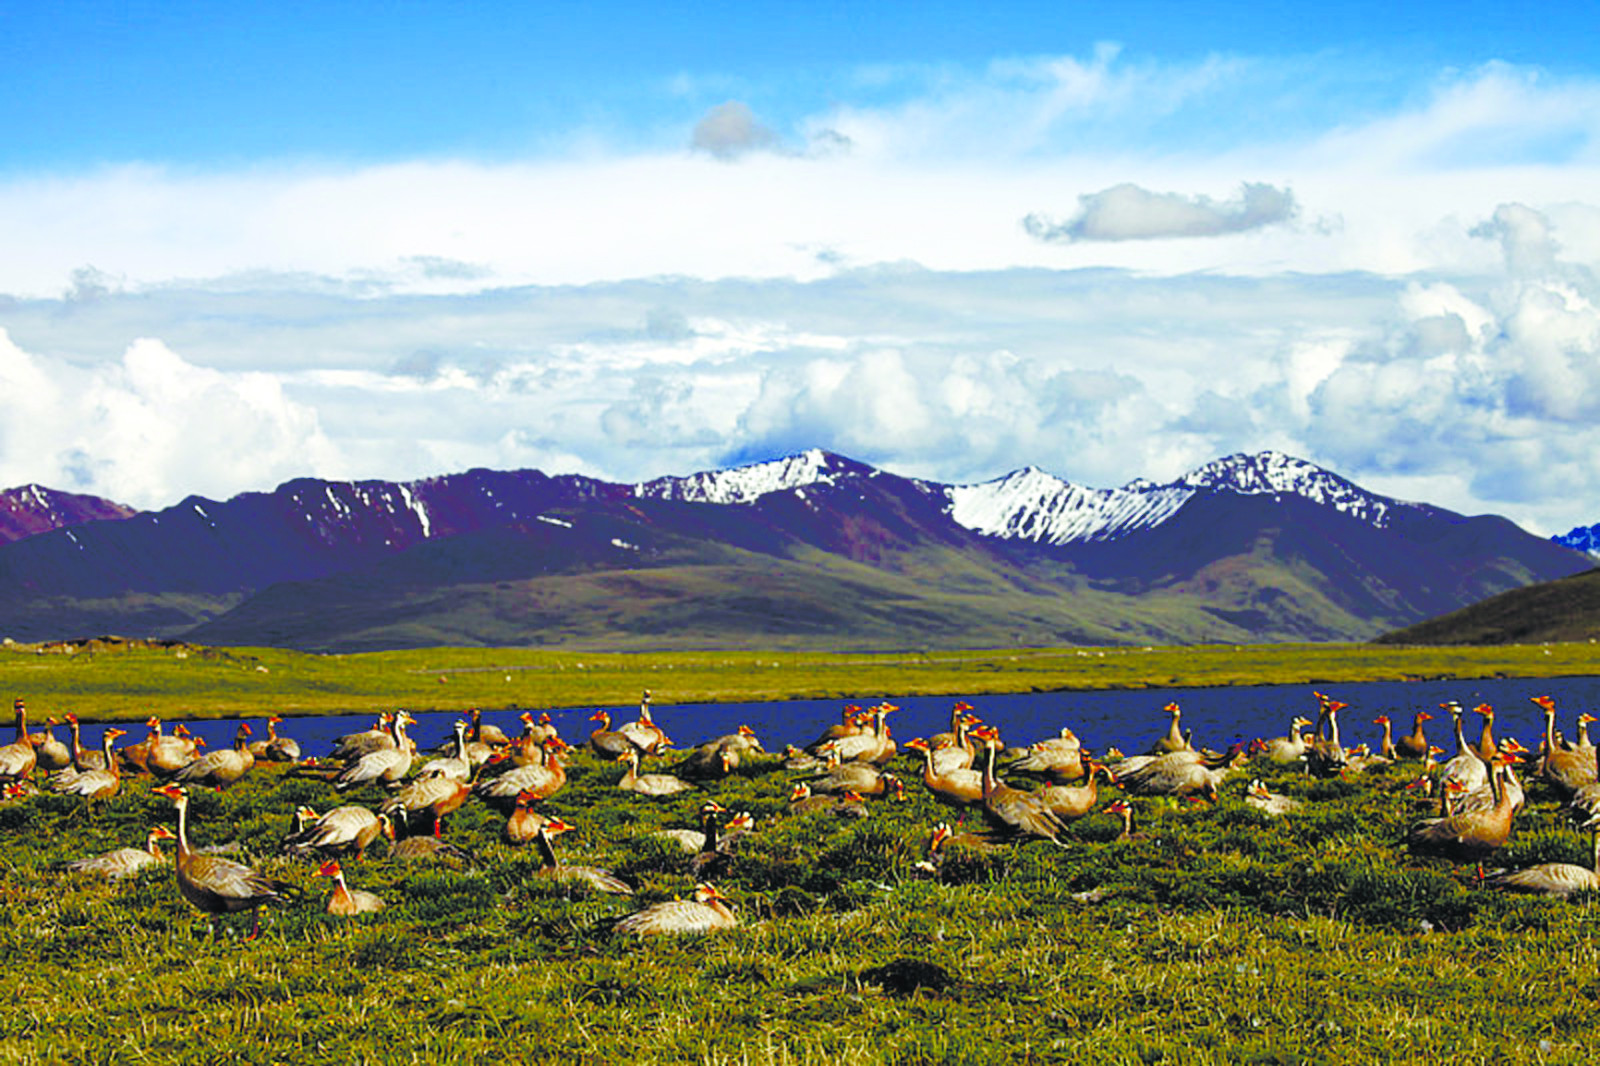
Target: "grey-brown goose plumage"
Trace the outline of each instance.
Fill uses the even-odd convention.
[[[252,928],[248,939],[255,939],[260,933],[260,907],[268,903],[283,904],[290,889],[286,884],[266,876],[250,867],[219,855],[199,853],[191,846],[188,835],[189,796],[185,788],[176,784],[166,784],[153,791],[173,801],[177,814],[177,853],[175,866],[180,893],[196,908],[208,914],[240,913],[247,910],[252,913]]]
[[[998,832],[1006,835],[1036,837],[1061,846],[1059,836],[1065,829],[1065,824],[1051,810],[1045,799],[1037,794],[1019,790],[997,779],[994,772],[995,756],[1000,744],[998,734],[987,730],[982,737],[987,746],[983,784],[982,808],[986,821]]]
[[[691,899],[666,901],[654,904],[619,920],[613,927],[615,933],[635,936],[707,934],[737,926],[737,917],[727,905],[726,898],[711,883],[698,884]]]

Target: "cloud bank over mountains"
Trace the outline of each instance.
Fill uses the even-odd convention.
[[[1273,448],[1319,462],[1377,491],[1474,512],[1497,511],[1544,533],[1595,522],[1600,440],[1600,150],[1600,84],[1489,65],[1392,105],[1273,124],[1269,89],[1308,72],[1222,58],[1158,68],[1104,48],[1087,57],[1015,61],[976,71],[862,71],[859,97],[795,115],[735,98],[686,114],[672,149],[585,143],[540,158],[494,161],[424,159],[355,166],[268,162],[209,170],[128,163],[69,175],[0,175],[0,228],[28,251],[0,263],[0,486],[34,481],[154,508],[192,493],[222,497],[296,476],[413,478],[476,466],[533,467],[634,481],[819,446],[946,483],[982,479],[1031,463],[1088,486],[1173,476],[1219,454]],[[899,79],[922,89],[888,99],[880,85]]]

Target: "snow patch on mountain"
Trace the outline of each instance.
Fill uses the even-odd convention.
[[[1215,460],[1164,486],[1139,478],[1118,489],[1081,488],[1031,466],[985,483],[948,487],[949,514],[960,525],[982,534],[1055,545],[1113,539],[1128,532],[1160,526],[1199,491],[1230,491],[1242,494],[1294,494],[1335,509],[1381,529],[1388,524],[1394,502],[1365,492],[1346,480],[1308,462],[1272,451],[1249,455],[1239,454]]]
[[[1586,553],[1600,559],[1600,524],[1587,527],[1577,527],[1565,534],[1550,538],[1557,543]]]
[[[1379,528],[1387,527],[1394,501],[1366,492],[1345,479],[1307,461],[1269,450],[1251,455],[1237,454],[1211,461],[1174,482],[1191,487],[1228,490],[1244,494],[1293,494],[1334,509]]]
[[[773,492],[792,490],[815,484],[832,484],[852,470],[837,457],[817,447],[803,452],[778,459],[722,470],[702,472],[684,477],[663,477],[634,486],[635,496],[691,502],[727,504],[749,504]]]
[[[947,487],[950,515],[960,526],[985,535],[1059,545],[1068,543],[1109,539],[1132,530],[1156,526],[1173,514],[1194,494],[1192,489],[1169,486],[1133,487],[1099,490],[1074,485],[1031,466],[991,481],[973,485]]]
[[[1214,460],[1165,485],[1140,477],[1119,488],[1099,489],[1078,486],[1031,466],[983,483],[951,486],[916,481],[926,491],[944,497],[950,518],[965,528],[985,535],[1056,545],[1110,539],[1164,523],[1198,492],[1297,495],[1383,529],[1389,522],[1395,501],[1368,493],[1348,481],[1310,462],[1270,450],[1252,454],[1238,454]],[[817,448],[774,460],[680,477],[663,477],[631,487],[636,496],[695,502],[746,505],[774,492],[791,491],[803,497],[806,487],[833,484],[857,476],[875,476],[877,471]]]

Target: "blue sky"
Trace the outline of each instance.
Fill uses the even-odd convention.
[[[148,506],[267,487],[293,476],[416,478],[482,464],[640,480],[818,444],[916,476],[977,481],[1031,463],[1088,486],[1175,476],[1222,453],[1273,447],[1322,463],[1376,491],[1510,517],[1543,533],[1600,521],[1600,342],[1600,90],[1588,4],[1290,4],[875,4],[279,4],[258,12],[202,3],[11,4],[0,30],[0,485],[37,482]]]
[[[1558,32],[1594,14],[1586,4],[1542,4],[1535,16],[1506,3],[1269,5],[1257,3],[943,3],[922,3],[366,3],[219,4],[214,2],[141,2],[9,5],[0,46],[8,89],[0,103],[9,168],[67,168],[136,161],[204,167],[265,158],[398,159],[446,154],[512,158],[596,129],[623,144],[654,144],[707,107],[734,93],[779,122],[792,121],[842,94],[881,102],[1005,57],[1085,53],[1101,42],[1118,42],[1135,63],[1188,63],[1214,54],[1281,58],[1283,80],[1312,73],[1298,58],[1334,57],[1316,73],[1318,95],[1296,94],[1303,120],[1326,121],[1337,108],[1390,106],[1441,71],[1477,65],[1489,57],[1561,71],[1592,68],[1593,49],[1585,34]]]

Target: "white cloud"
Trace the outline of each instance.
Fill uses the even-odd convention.
[[[291,477],[318,473],[338,464],[314,412],[287,399],[277,378],[265,373],[226,374],[190,365],[156,340],[138,340],[128,347],[120,363],[87,370],[27,355],[0,332],[0,425],[7,427],[0,444],[0,483],[39,482],[67,490],[90,492],[142,507],[163,506],[188,493],[226,497],[248,488],[267,488]]]
[[[1263,183],[1243,183],[1236,199],[1219,202],[1204,195],[1186,196],[1176,193],[1155,193],[1128,182],[1098,192],[1079,195],[1079,211],[1066,221],[1056,222],[1041,214],[1029,214],[1022,222],[1029,235],[1044,241],[1119,241],[1222,236],[1241,233],[1290,222],[1298,211],[1292,192]]]

